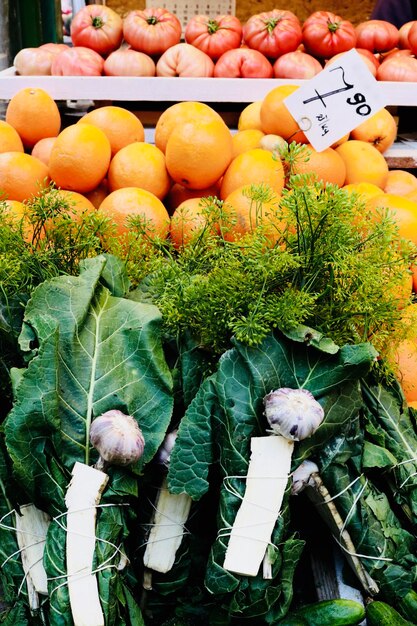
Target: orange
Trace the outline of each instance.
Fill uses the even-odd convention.
[[[389,171],[386,183],[384,189],[385,192],[397,195],[407,196],[408,194],[417,192],[417,178],[412,174],[405,170],[397,169]]]
[[[57,137],[51,152],[49,164],[50,176],[58,187],[82,193],[91,191],[97,187],[106,175],[110,163],[111,153],[110,142],[102,130],[90,124],[74,124],[64,129]]]
[[[222,120],[221,116],[213,109],[209,105],[199,102],[180,102],[172,105],[165,110],[159,118],[155,126],[155,130],[154,141],[156,146],[165,153],[168,139],[173,129],[180,125],[197,120],[211,120],[213,119]]]
[[[347,141],[350,137],[350,133],[346,133],[348,134],[343,135],[340,139],[336,140],[330,147],[334,149],[343,143]]]
[[[265,136],[263,132],[259,130],[255,129],[249,129],[245,130],[239,131],[232,135],[233,151],[233,158],[244,151],[256,148],[261,147],[260,143],[261,139]]]
[[[166,166],[170,175],[174,181],[192,189],[203,189],[213,184],[222,176],[232,159],[233,146],[231,132],[222,119],[205,119],[197,119],[192,122],[182,123],[171,132],[166,147]]]
[[[383,194],[369,199],[367,203],[368,208],[373,209],[379,209],[386,208],[390,210],[398,226],[400,236],[411,241],[417,245],[417,203],[410,200],[404,197],[391,194]]]
[[[163,239],[167,237],[169,230],[169,216],[167,210],[159,199],[149,191],[135,187],[126,187],[114,191],[107,196],[100,205],[99,210],[114,221],[117,227],[117,235],[123,235],[132,230],[127,220],[127,216],[139,216],[143,218],[143,225],[144,232],[150,236],[157,236]]]
[[[205,207],[208,209],[207,204],[198,197],[193,197],[182,202],[175,210],[170,221],[170,238],[175,248],[179,249],[183,246],[191,242],[196,235],[205,229],[208,225],[207,215]],[[218,232],[218,225],[213,227],[210,223],[210,229]]]
[[[234,158],[227,169],[223,177],[220,194],[221,199],[224,199],[234,190],[244,185],[257,184],[265,183],[271,187],[273,191],[280,194],[284,186],[284,171],[282,163],[280,159],[274,158],[273,153],[267,150],[261,149],[254,149],[245,152]]]
[[[125,187],[138,187],[149,191],[161,199],[165,197],[169,190],[171,185],[171,181],[167,171],[164,153],[154,145],[142,142],[136,142],[128,145],[117,152],[111,161],[108,173],[108,180],[110,192]]]
[[[7,199],[20,201],[29,200],[32,196],[37,195],[49,184],[48,167],[39,160],[25,153],[17,152],[6,152],[0,154],[0,190]]]
[[[238,121],[238,131],[252,129],[262,130],[260,115],[260,111],[262,104],[262,99],[251,103],[246,106],[242,111],[239,116]]]
[[[225,223],[222,228],[222,235],[225,240],[230,241],[234,241],[249,233],[251,233],[260,225],[264,225],[266,234],[273,244],[279,238],[283,226],[277,219],[276,214],[279,204],[280,195],[275,193],[271,194],[271,198],[265,202],[261,202],[254,200],[251,196],[251,185],[244,185],[237,188],[233,191],[225,198],[221,214],[225,215]]]
[[[84,194],[87,199],[93,204],[95,208],[99,208],[100,205],[109,192],[107,179],[104,179],[96,188],[91,191]]]
[[[93,212],[96,210],[95,207],[90,200],[83,195],[75,191],[59,189],[57,193],[57,196],[67,203],[71,213],[78,216],[85,212]]]
[[[343,186],[343,189],[350,193],[354,192],[362,196],[366,199],[379,195],[383,195],[384,191],[379,187],[371,183],[361,182],[359,183],[351,183]]]
[[[417,401],[417,338],[412,339],[406,339],[401,342],[398,347],[396,353],[397,376],[399,381],[401,384],[405,397],[408,403]]]
[[[315,174],[317,178],[325,183],[332,183],[340,187],[344,185],[346,174],[346,166],[344,161],[340,155],[335,150],[330,147],[320,152],[316,151],[310,144],[307,144],[305,149],[293,167],[293,174]]]
[[[48,137],[57,136],[60,130],[61,124],[61,119],[59,110],[55,102],[47,92],[39,88],[28,87],[17,92],[11,99],[8,104],[6,111],[6,121],[14,127],[20,136],[25,147],[31,149],[41,138]]]
[[[174,183],[164,200],[164,203],[169,212],[174,211],[181,203],[190,198],[198,198],[214,196],[218,196],[219,192],[219,185],[217,182],[211,186],[204,189],[197,190],[193,189],[189,189],[177,183]]]
[[[293,85],[281,85],[271,90],[263,99],[260,111],[261,129],[265,134],[275,134],[280,136],[289,141],[295,141],[301,143],[307,143],[308,141],[305,135],[300,129],[298,124],[289,111],[284,103],[285,99],[300,87]]]
[[[112,156],[122,148],[134,142],[142,142],[145,138],[144,128],[142,123],[136,115],[130,111],[117,106],[104,106],[89,112],[80,119],[77,123],[88,123],[98,127],[105,133],[110,142],[112,154]]]
[[[55,142],[56,137],[46,137],[39,140],[34,146],[31,151],[31,155],[37,158],[47,165],[49,165],[49,161],[52,148]]]
[[[4,202],[6,210],[11,217],[15,219],[17,223],[16,226],[21,228],[21,232],[24,240],[28,243],[32,242],[33,234],[33,228],[28,219],[24,219],[27,217],[27,208],[25,204],[19,201],[13,200],[7,200],[2,202]]]
[[[394,143],[397,133],[397,125],[394,117],[387,109],[383,108],[375,114],[371,116],[351,131],[350,138],[354,140],[360,140],[368,142],[376,148],[379,152],[383,153]]]
[[[13,126],[6,122],[0,119],[0,152],[7,152],[16,151],[23,152],[24,150],[23,144],[21,139],[18,133]]]
[[[350,139],[339,146],[335,149],[345,162],[346,168],[346,175],[345,184],[365,182],[372,183],[383,189],[386,183],[388,175],[388,165],[382,154],[371,144],[367,142],[359,140],[352,140]]]

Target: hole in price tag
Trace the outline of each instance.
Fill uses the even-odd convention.
[[[317,152],[326,149],[369,117],[375,114],[386,105],[380,85],[371,73],[357,51],[353,49],[341,56],[285,99],[284,103]]]

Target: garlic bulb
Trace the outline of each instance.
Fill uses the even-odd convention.
[[[137,462],[143,453],[145,443],[143,435],[136,421],[132,416],[126,415],[118,410],[109,410],[93,420],[90,430],[90,440],[92,445],[96,448],[100,455],[100,459],[96,465],[96,469],[102,469],[107,465],[113,464],[122,466]]]
[[[156,458],[157,463],[164,465],[168,467],[170,460],[170,456],[176,440],[178,431],[177,429],[167,433],[157,453]]]
[[[265,411],[265,415],[274,433],[281,435],[290,440],[298,441],[306,438],[310,436],[315,432],[322,422],[324,418],[324,411],[322,407],[310,392],[304,389],[281,388],[267,394],[264,399]]]
[[[304,490],[307,485],[309,484],[310,478],[313,473],[318,473],[319,471],[317,464],[312,461],[308,460],[304,460],[292,474],[292,484],[291,491],[292,495],[297,495]]]

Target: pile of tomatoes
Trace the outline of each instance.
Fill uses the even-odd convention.
[[[74,15],[71,26],[72,46],[53,44],[21,50],[15,58],[14,64],[19,74],[84,75],[93,76],[171,76],[253,78],[310,78],[320,71],[328,60],[355,47],[362,56],[372,73],[380,80],[417,80],[417,22],[410,22],[400,29],[388,22],[380,20],[368,20],[355,27],[351,22],[328,11],[315,11],[302,24],[294,13],[288,10],[276,9],[251,16],[244,24],[234,15],[197,15],[190,18],[184,29],[176,15],[164,8],[150,8],[130,11],[124,18],[106,5],[87,5]]]

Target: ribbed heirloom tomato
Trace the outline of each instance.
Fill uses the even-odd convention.
[[[358,46],[369,50],[374,53],[391,50],[397,46],[399,42],[399,31],[394,25],[387,21],[383,20],[369,20],[360,23],[356,28]]]
[[[71,23],[71,38],[74,46],[84,46],[104,55],[108,54],[119,47],[122,41],[123,34],[122,25],[122,18],[111,8],[104,5],[94,4],[90,4],[77,11]]]
[[[273,78],[273,68],[266,56],[257,50],[242,47],[237,49],[229,50],[222,54],[216,63],[214,69],[214,76],[222,78]]]
[[[126,42],[134,49],[150,55],[160,55],[172,46],[180,42],[182,28],[179,19],[172,13],[164,8],[146,8],[142,10],[136,10],[130,11],[124,19],[123,24],[123,35]]]
[[[236,16],[228,15],[219,15],[214,18],[204,15],[196,15],[189,20],[186,26],[184,35],[185,41],[201,50],[210,56],[213,60],[217,60],[225,51],[239,47],[242,39],[242,26],[240,21]]]
[[[356,32],[352,23],[333,13],[328,11],[316,11],[307,18],[303,25],[303,42],[307,51],[314,56],[321,58],[329,58],[341,52],[347,51],[356,46]]]
[[[302,40],[302,31],[300,22],[297,16],[290,11],[286,10],[275,9],[270,11],[257,14],[250,17],[243,28],[243,36],[244,42],[248,47],[259,51],[269,58],[275,59],[282,54],[296,50]]]

